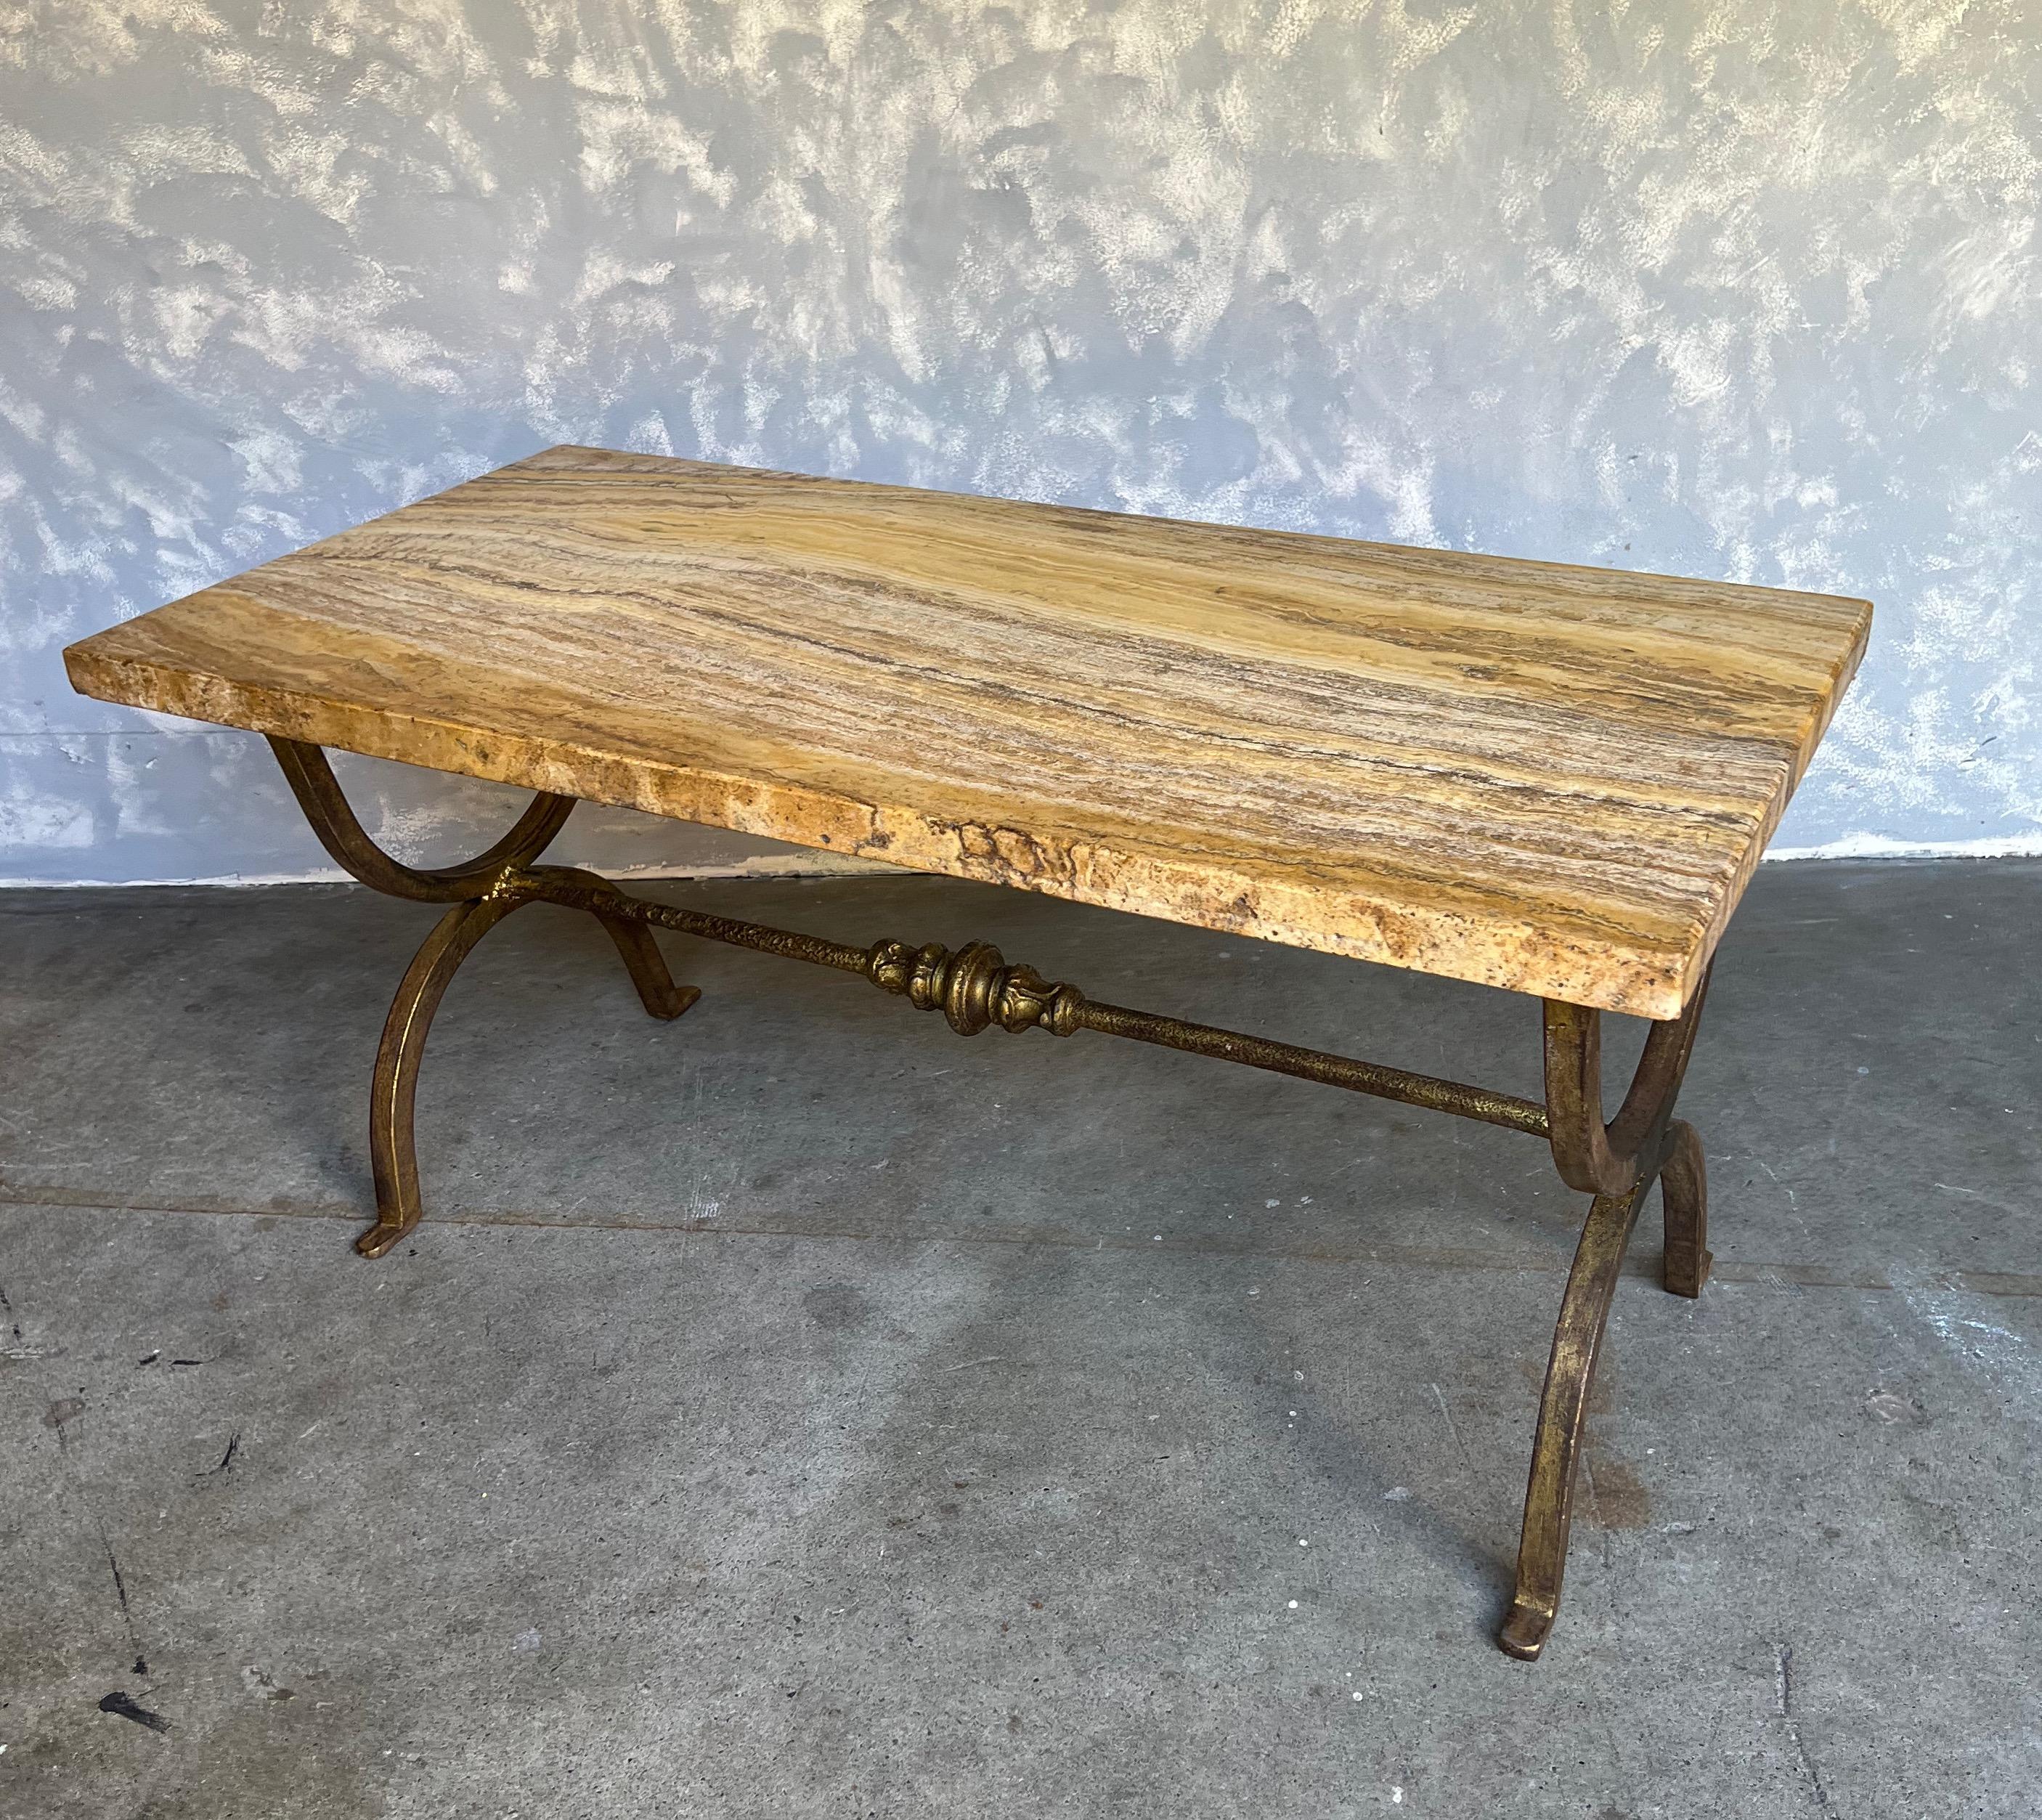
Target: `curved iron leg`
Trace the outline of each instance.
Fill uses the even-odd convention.
[[[1661,1183],[1665,1233],[1661,1280],[1672,1294],[1698,1296],[1711,1260],[1706,1247],[1706,1192],[1702,1149],[1693,1128],[1671,1117],[1693,1045],[1707,983],[1706,973],[1681,1015],[1654,1026],[1619,1115],[1605,1126],[1601,1115],[1600,1013],[1551,1000],[1545,1008],[1547,1098],[1554,1157],[1563,1180],[1595,1195],[1580,1238],[1558,1318],[1535,1432],[1512,1607],[1498,1639],[1505,1651],[1528,1661],[1539,1656],[1557,1613],[1565,1568],[1582,1421],[1609,1306],[1642,1202],[1656,1179]]]
[[[633,918],[591,907],[591,911],[611,939],[649,1015],[668,1020],[681,1015],[702,996],[699,988],[676,985],[648,925]],[[595,893],[618,899],[622,895],[611,882],[595,874],[572,868],[549,866],[533,869],[529,876],[540,879],[572,883]]]
[[[415,957],[402,980],[388,1015],[377,1057],[372,1084],[370,1145],[377,1210],[377,1223],[358,1237],[354,1248],[365,1258],[382,1256],[415,1226],[422,1212],[414,1138],[414,1110],[419,1068],[432,1018],[460,963],[495,923],[518,906],[518,900],[491,899],[457,904],[442,917]]]
[[[382,1256],[417,1225],[422,1210],[415,1143],[415,1103],[418,1072],[433,1016],[451,979],[463,960],[495,923],[530,899],[506,892],[454,906],[434,926],[401,981],[384,1027],[373,1077],[370,1146],[378,1215],[376,1224],[358,1238],[355,1248],[365,1258]],[[699,988],[675,985],[649,929],[625,917],[609,916],[595,912],[614,942],[648,1012],[663,1019],[678,1017],[700,997]],[[560,874],[612,889],[596,877],[557,868]]]
[[[1527,1496],[1513,1603],[1498,1640],[1506,1653],[1528,1661],[1538,1658],[1558,1612],[1566,1558],[1576,1470],[1587,1401],[1608,1314],[1628,1241],[1652,1177],[1650,1172],[1623,1194],[1597,1195],[1585,1224],[1564,1297],[1542,1396]]]
[[[530,865],[565,825],[577,799],[543,793],[537,794],[510,831],[484,852],[451,867],[418,869],[400,862],[376,846],[360,825],[320,748],[272,736],[268,741],[316,837],[334,860],[358,881],[391,895],[423,901],[453,902],[481,896],[507,866]]]
[[[679,985],[671,979],[663,956],[648,926],[626,918],[598,914],[598,920],[611,938],[648,1015],[663,1020],[679,1017],[702,996],[699,987]]]
[[[1600,1011],[1561,1001],[1547,1000],[1545,1006],[1545,1084],[1551,1147],[1556,1167],[1567,1185],[1586,1193],[1607,1195],[1623,1192],[1635,1178],[1669,1116],[1685,1075],[1710,982],[1706,973],[1678,1017],[1655,1023],[1617,1117],[1604,1124],[1602,1115]]]
[[[1674,1121],[1669,1130],[1670,1149],[1660,1174],[1665,1230],[1662,1278],[1667,1291],[1690,1298],[1699,1297],[1714,1260],[1707,1244],[1707,1193],[1704,1158],[1698,1134],[1685,1122]]]
[[[413,1131],[416,1077],[430,1020],[455,969],[488,929],[528,898],[506,887],[510,874],[531,863],[559,832],[575,806],[574,798],[541,793],[503,838],[480,855],[451,867],[426,869],[405,866],[378,848],[361,828],[319,748],[273,736],[269,743],[317,836],[338,863],[364,884],[401,898],[454,904],[420,948],[399,987],[379,1047],[372,1089],[371,1145],[378,1218],[357,1241],[356,1249],[369,1258],[383,1256],[417,1224],[421,1212]],[[614,942],[648,1014],[663,1019],[679,1016],[700,996],[698,988],[675,985],[649,928],[642,923],[591,906]],[[620,895],[606,879],[570,869],[545,869],[614,899]]]

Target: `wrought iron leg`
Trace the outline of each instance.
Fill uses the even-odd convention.
[[[1669,1292],[1690,1298],[1699,1297],[1714,1260],[1707,1244],[1707,1187],[1703,1149],[1693,1126],[1677,1120],[1670,1130],[1671,1147],[1659,1176],[1663,1205],[1665,1237],[1662,1259],[1662,1283]]]
[[[314,832],[331,855],[360,881],[392,895],[453,904],[429,935],[401,981],[384,1027],[373,1078],[370,1141],[378,1219],[356,1240],[356,1250],[369,1258],[383,1256],[415,1226],[422,1214],[414,1138],[414,1111],[419,1066],[434,1013],[460,962],[498,921],[536,896],[508,888],[508,881],[544,879],[575,894],[575,906],[594,914],[612,939],[648,1015],[667,1020],[679,1016],[700,997],[698,988],[675,984],[647,923],[622,912],[623,893],[595,874],[550,866],[526,872],[564,824],[576,803],[573,798],[540,793],[507,835],[484,853],[453,867],[426,870],[405,866],[377,847],[359,824],[319,748],[274,737],[270,744]]]
[[[1558,1611],[1569,1541],[1575,1479],[1589,1396],[1609,1308],[1641,1204],[1656,1179],[1661,1185],[1666,1231],[1662,1281],[1673,1294],[1696,1296],[1708,1270],[1703,1150],[1693,1128],[1672,1118],[1707,995],[1706,977],[1681,1016],[1654,1027],[1620,1112],[1607,1126],[1602,1122],[1599,1013],[1553,1003],[1547,1006],[1547,1081],[1551,1147],[1563,1180],[1595,1194],[1581,1233],[1558,1317],[1537,1420],[1512,1605],[1498,1638],[1505,1652],[1528,1661],[1539,1656]]]
[[[1528,1661],[1539,1655],[1558,1612],[1568,1548],[1574,1484],[1587,1401],[1608,1313],[1629,1238],[1650,1180],[1646,1177],[1622,1194],[1597,1195],[1592,1204],[1577,1250],[1557,1326],[1539,1413],[1512,1605],[1498,1639],[1505,1652]]]
[[[358,1237],[354,1247],[364,1257],[379,1258],[415,1227],[422,1213],[414,1137],[414,1110],[419,1068],[432,1018],[447,986],[463,959],[497,922],[518,907],[518,901],[484,900],[458,904],[442,916],[407,969],[388,1015],[374,1069],[371,1095],[370,1145],[377,1210],[377,1222]]]
[[[648,924],[607,907],[606,900],[621,904],[625,900],[617,888],[596,874],[572,868],[543,867],[535,875],[593,894],[598,901],[587,906],[613,942],[648,1015],[666,1021],[679,1017],[702,996],[699,988],[675,984]],[[507,890],[497,893],[511,905],[537,900]]]
[[[1053,984],[978,942],[957,950],[884,939],[863,947],[629,897],[594,874],[533,864],[572,808],[569,799],[541,795],[502,841],[462,866],[430,870],[406,866],[376,848],[359,827],[317,748],[273,739],[285,773],[327,851],[361,881],[403,897],[452,904],[407,971],[387,1022],[374,1076],[371,1137],[379,1219],[357,1242],[364,1256],[382,1256],[414,1227],[420,1212],[412,1124],[418,1067],[433,1014],[460,962],[496,922],[526,902],[546,901],[594,914],[612,938],[650,1014],[678,1017],[700,994],[671,981],[650,932],[656,926],[857,974],[971,1035],[997,1024],[1012,1034],[1038,1029],[1065,1038],[1085,1030],[1203,1054],[1516,1130],[1547,1139],[1562,1179],[1593,1196],[1559,1314],[1535,1432],[1513,1604],[1499,1640],[1506,1651],[1528,1660],[1539,1655],[1558,1610],[1585,1412],[1612,1297],[1642,1199],[1658,1180],[1665,1215],[1662,1283],[1674,1294],[1698,1295],[1708,1271],[1704,1165],[1696,1134],[1671,1115],[1696,1037],[1707,982],[1704,977],[1681,1015],[1655,1026],[1617,1116],[1603,1120],[1599,1012],[1551,1000],[1545,1007],[1545,1103],[1092,1000],[1071,984]]]
[[[611,939],[648,1015],[666,1021],[679,1017],[700,998],[700,988],[674,982],[656,943],[645,925],[604,915],[598,919]]]
[[[487,897],[456,904],[434,926],[401,981],[384,1026],[372,1080],[371,1155],[377,1209],[377,1222],[356,1240],[356,1249],[366,1258],[382,1256],[417,1225],[422,1210],[414,1135],[415,1093],[419,1069],[433,1016],[456,970],[491,927],[521,905],[539,900],[506,893],[493,893]],[[699,988],[675,985],[648,927],[598,909],[595,913],[614,940],[648,1014],[666,1020],[679,1017],[700,997]],[[614,889],[595,875],[563,868],[545,868],[545,874],[604,893]]]

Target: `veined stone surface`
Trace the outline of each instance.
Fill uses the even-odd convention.
[[[391,759],[1655,1018],[1684,1004],[1864,650],[1872,610],[1855,600],[998,501],[562,446],[418,503],[84,641],[67,653],[74,682],[91,696]]]

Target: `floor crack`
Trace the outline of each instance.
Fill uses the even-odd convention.
[[[1784,1642],[1775,1644],[1776,1695],[1778,1712],[1792,1742],[1819,1810],[1826,1816],[1836,1811],[1818,1769],[1803,1736],[1794,1707],[1792,1646]]]
[[[143,1652],[129,1603],[124,1578],[112,1547],[105,1524],[94,1512],[91,1516],[111,1573],[123,1624],[138,1663],[143,1659]]]

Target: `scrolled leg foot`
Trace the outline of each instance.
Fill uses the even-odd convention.
[[[1699,1297],[1714,1260],[1707,1245],[1707,1189],[1704,1159],[1700,1138],[1692,1126],[1677,1120],[1669,1129],[1669,1151],[1660,1172],[1665,1234],[1662,1262],[1662,1283],[1668,1292],[1690,1298]]]
[[[1554,1612],[1540,1610],[1520,1599],[1514,1602],[1499,1635],[1499,1645],[1504,1652],[1523,1661],[1536,1661],[1542,1652],[1555,1616]]]
[[[612,939],[649,1015],[667,1021],[683,1015],[701,996],[700,988],[675,983],[654,938],[646,925],[626,918],[601,916],[598,920]]]
[[[354,1248],[365,1259],[376,1260],[385,1255],[407,1235],[418,1218],[415,1202],[410,1225],[399,1220],[379,1217],[376,1223],[360,1233],[354,1242]]]

